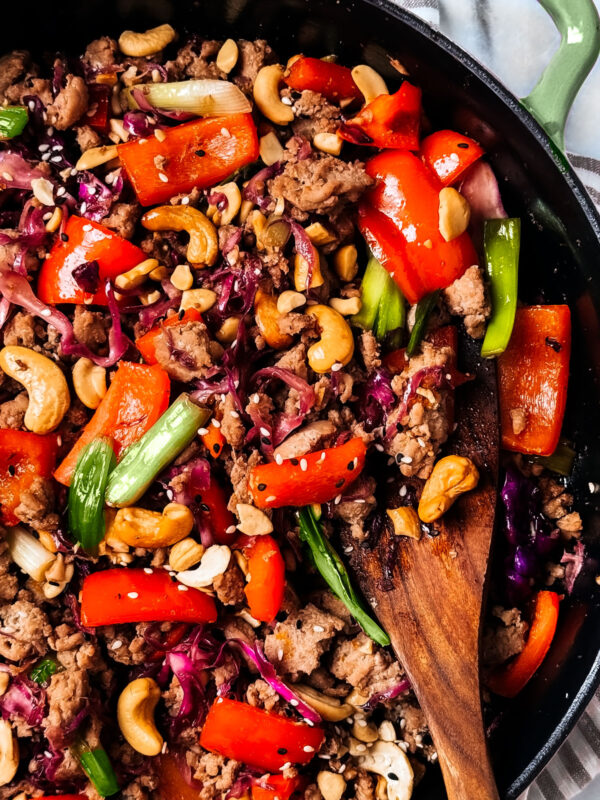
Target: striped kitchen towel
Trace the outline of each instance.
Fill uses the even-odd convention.
[[[535,0],[394,0],[438,29],[485,65],[518,97],[526,96],[532,89],[559,43],[560,37],[550,18]],[[600,796],[600,776],[587,791],[583,791],[600,772],[600,689],[569,737],[536,780],[518,800],[574,800],[581,794],[581,800],[598,800]],[[570,114],[565,136],[567,155],[596,205],[600,208],[600,61],[584,84]]]

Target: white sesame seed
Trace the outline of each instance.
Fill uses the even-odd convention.
[[[336,496],[334,500],[334,504],[337,505],[341,502],[342,496],[341,494],[340,494]]]
[[[81,203],[80,207],[80,211],[83,215],[85,213],[87,209],[87,205],[85,201]],[[89,228],[91,231],[91,226]],[[85,231],[85,227],[84,225],[84,229]]]
[[[236,527],[235,525],[231,525],[226,529],[226,533],[228,534],[232,534],[235,533],[236,529]]]
[[[116,650],[120,648],[123,644],[122,640],[118,639],[116,639],[111,643],[111,648],[112,650]]]
[[[258,404],[260,401],[260,397],[258,393],[255,393],[252,397],[251,399],[253,403]]]
[[[291,762],[287,761],[280,767],[280,770],[283,771],[291,767],[292,766]]]
[[[343,551],[345,554],[349,554],[352,553],[353,549],[353,547],[352,546],[348,546],[344,548]]]
[[[56,194],[58,197],[63,196],[66,192],[65,188],[61,186],[57,189]]]
[[[400,488],[399,495],[400,497],[404,497],[407,493],[407,487],[408,486],[404,485]]]
[[[48,221],[52,216],[52,212],[48,212],[43,215],[43,221]]]
[[[189,197],[186,196],[181,199],[181,205],[188,205],[190,201]]]
[[[318,625],[314,625],[313,627],[313,631],[316,633],[324,632],[324,628],[322,626]]]
[[[174,498],[174,493],[171,489],[167,489],[166,492],[167,497],[170,501],[171,500]]]
[[[167,183],[169,180],[166,174],[162,172],[159,172],[158,176],[161,181],[165,183]]]
[[[306,459],[302,458],[300,462],[300,467],[302,471],[307,471],[308,466],[307,461]]]
[[[197,432],[199,436],[204,436],[208,434],[208,429],[203,427],[201,428],[199,428]]]
[[[293,103],[292,99],[289,97],[285,97],[285,96],[281,98],[281,102],[286,105],[291,106]]]
[[[401,460],[403,464],[404,463],[406,464],[410,464],[413,462],[413,458],[409,456],[403,456]]]
[[[49,159],[54,163],[59,163],[61,160],[62,162],[62,156],[58,155],[54,156],[53,156]]]
[[[367,748],[366,747],[364,744],[360,744],[356,745],[356,750],[359,752],[365,752]]]
[[[336,372],[342,369],[343,365],[341,362],[336,362],[332,365],[331,370],[332,372]]]
[[[234,410],[231,410],[230,412],[230,416],[237,419],[240,416],[238,412]]]
[[[303,751],[308,753],[310,752],[314,752],[315,748],[309,745],[305,745],[303,748]]]
[[[145,573],[148,574],[153,574],[153,570],[151,568],[147,567],[145,567],[144,570]]]
[[[212,426],[218,429],[222,426],[221,425],[220,421],[216,419],[212,419],[211,422]]]
[[[267,437],[270,435],[270,431],[266,428],[265,427],[261,427],[260,430],[261,435]]]
[[[177,588],[179,589],[177,590],[183,592],[188,591],[188,587],[182,584],[179,584]]]
[[[137,599],[139,596],[140,595],[136,592],[130,592],[126,595],[130,598],[133,599]]]
[[[52,312],[51,311],[50,309],[46,308],[41,311],[41,315],[45,317],[50,317]]]
[[[51,137],[54,133],[54,128],[51,126],[47,128],[47,135]]]
[[[356,468],[358,464],[358,459],[356,456],[353,460],[354,468]]]
[[[284,459],[283,458],[280,453],[277,453],[275,456],[275,462],[279,465],[281,465],[282,464]]]
[[[161,752],[163,754],[167,753],[168,747],[166,740],[162,745]]]
[[[324,461],[326,457],[326,451],[322,451],[321,455],[319,458],[318,463],[320,463]]]
[[[289,701],[291,705],[295,707],[299,705],[299,701],[295,699],[292,699]]]
[[[227,128],[223,127],[222,129],[221,127],[221,135],[225,136],[223,137],[229,138],[231,134]]]
[[[3,173],[2,171],[2,176],[6,181],[11,182],[13,181],[13,176],[9,173],[5,171]]]
[[[32,100],[31,99],[28,103],[28,107],[31,112],[33,112],[35,109],[35,102]]]
[[[45,162],[49,160],[50,158],[50,154],[49,152],[42,154],[41,160]]]
[[[50,145],[48,144],[41,144],[38,146],[38,150],[41,152],[45,152],[49,150],[50,149]]]
[[[276,496],[271,495],[266,498],[266,502],[268,503],[272,502],[276,500]]]
[[[279,661],[281,661],[283,658],[283,650],[281,647],[278,651],[277,656]]]

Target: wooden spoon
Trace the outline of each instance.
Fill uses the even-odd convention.
[[[461,497],[439,522],[432,525],[434,536],[425,535],[418,540],[387,533],[373,546],[354,547],[351,565],[364,593],[391,638],[392,646],[406,672],[427,719],[439,757],[449,800],[498,800],[498,793],[488,753],[482,715],[480,691],[479,648],[484,595],[496,504],[499,448],[499,427],[494,363],[479,360],[474,349],[466,344],[466,368],[477,378],[458,389],[456,395],[456,418],[458,425],[445,452],[470,457],[480,470],[481,478],[477,489]]]

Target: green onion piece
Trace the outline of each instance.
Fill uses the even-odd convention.
[[[105,750],[101,747],[92,749],[83,738],[79,737],[71,745],[71,750],[79,762],[83,770],[102,797],[111,796],[118,792],[120,788],[113,767]]]
[[[486,269],[491,288],[492,316],[488,325],[481,352],[482,356],[487,358],[499,355],[504,352],[509,343],[513,328],[517,304],[519,255],[520,247],[520,219],[516,218],[486,220],[484,228],[484,246]]]
[[[8,106],[0,109],[0,140],[7,140],[15,137],[22,133],[28,121],[29,116],[27,108],[18,106]]]
[[[210,411],[194,404],[187,394],[182,394],[163,414],[151,428],[144,434],[140,440],[128,448],[123,457],[110,476],[106,492],[106,501],[109,506],[124,507],[133,504],[142,496],[158,474],[176,458],[192,441],[200,427],[204,426],[210,415]]]
[[[198,79],[178,82],[154,83],[140,85],[124,91],[130,108],[139,108],[136,98],[137,91],[141,93],[147,101],[158,108],[185,111],[204,117],[210,117],[240,113],[249,113],[252,109],[251,102],[233,82],[211,79]]]
[[[372,330],[379,341],[383,340],[389,332],[405,327],[405,303],[402,293],[391,276],[372,254],[367,264],[361,285],[362,291],[362,304],[360,312],[352,317],[351,321],[353,325],[368,330]]]
[[[429,318],[438,301],[440,294],[440,290],[436,290],[423,298],[418,304],[416,310],[415,321],[406,350],[406,354],[410,357],[414,355],[418,348],[425,334]]]
[[[98,546],[104,536],[105,531],[104,508],[104,496],[111,471],[115,468],[116,462],[111,441],[106,437],[99,437],[83,448],[77,462],[68,495],[68,528],[74,539],[79,542],[85,552],[93,555],[97,553]]]
[[[572,471],[576,453],[566,442],[559,442],[555,451],[549,456],[533,456],[530,460],[534,463],[542,465],[547,469],[563,476],[569,477]]]
[[[387,634],[367,612],[352,585],[347,571],[341,559],[323,532],[320,524],[315,517],[314,512],[310,505],[295,512],[300,526],[300,537],[308,546],[316,568],[333,592],[344,604],[363,629],[365,633],[380,645],[385,646],[390,645],[390,640]]]
[[[48,683],[52,675],[64,669],[52,658],[45,658],[32,668],[29,674],[30,679],[36,683],[43,686]]]

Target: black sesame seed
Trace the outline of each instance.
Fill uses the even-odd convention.
[[[201,503],[202,501],[202,495],[200,494],[196,494],[194,499],[197,503]]]
[[[303,624],[302,620],[298,619],[295,624],[297,630],[298,628],[298,630],[302,629],[303,625]]]
[[[288,750],[286,748],[282,747],[281,747],[277,749],[278,754],[284,755],[287,754]]]
[[[401,432],[403,429],[403,427],[401,423],[399,421],[397,424],[396,422],[396,427],[397,431]]]
[[[395,773],[391,772],[387,774],[387,776],[389,780],[396,781],[398,780],[398,776]]]
[[[399,464],[402,462],[402,458],[404,457],[402,453],[397,453],[395,457],[396,463]]]
[[[180,309],[180,310],[178,313],[178,319],[181,321],[183,318],[185,314],[185,309]]]
[[[557,353],[561,351],[562,347],[562,346],[559,342],[554,339],[550,337],[546,337],[545,341],[547,346],[551,347]]]
[[[55,205],[59,206],[65,203],[67,198],[65,197],[67,196],[58,196],[60,197],[56,197],[54,201]]]
[[[268,446],[271,444],[271,440],[267,437],[261,437],[261,443],[267,446]]]
[[[345,481],[343,478],[338,481],[335,483],[336,488],[340,488],[344,485]]]
[[[199,149],[195,151],[195,154],[200,157],[202,157],[206,155],[206,153],[204,150],[200,149]]]
[[[467,149],[469,148],[469,144],[466,142],[460,142],[456,144],[458,145],[456,146],[462,149]]]
[[[15,466],[11,464],[10,466],[9,464],[8,471],[10,476],[14,476],[16,474],[16,470]]]
[[[66,233],[62,233],[61,232],[60,237],[63,242],[67,242],[69,241],[69,237]]]
[[[276,620],[279,622],[283,622],[288,618],[288,614],[286,611],[282,610],[278,612],[276,616]]]
[[[203,503],[200,506],[200,507],[202,511],[207,513],[210,512],[210,508],[207,504]]]
[[[290,461],[291,464],[295,466],[297,466],[299,462],[297,458],[291,458]]]
[[[263,491],[266,490],[267,486],[265,483],[259,483],[257,487],[259,491]]]
[[[354,470],[355,466],[354,461],[350,461],[347,465],[347,469],[350,471]]]
[[[213,443],[213,451],[217,454],[219,453],[221,449],[221,445],[219,443],[215,443],[214,445]]]

